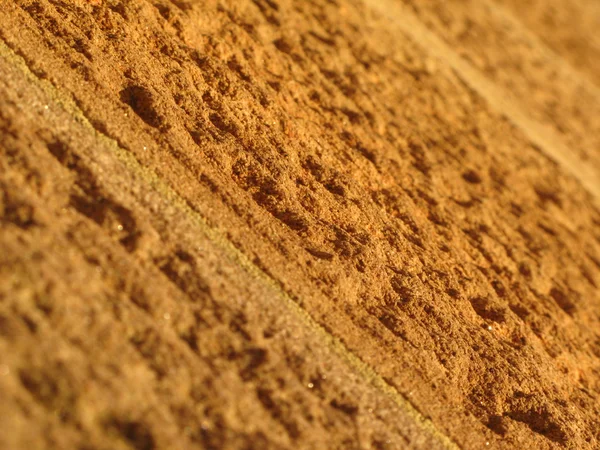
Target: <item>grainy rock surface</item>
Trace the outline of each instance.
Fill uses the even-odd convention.
[[[600,137],[599,7],[591,0],[532,2],[531,8],[518,1],[364,0],[0,0],[0,449],[206,449],[598,448],[600,441]]]

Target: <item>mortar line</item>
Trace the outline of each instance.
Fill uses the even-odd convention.
[[[590,78],[588,74],[568,60],[546,42],[543,37],[528,26],[525,22],[521,21],[517,15],[511,11],[509,7],[501,4],[494,0],[484,0],[489,7],[500,19],[505,21],[525,35],[527,39],[535,43],[541,53],[547,58],[561,61],[560,70],[568,77],[573,80],[585,89],[589,94],[593,95],[596,101],[600,101],[600,87]]]
[[[343,360],[365,381],[387,396],[407,414],[420,429],[430,435],[447,449],[460,449],[457,444],[436,427],[435,423],[421,414],[411,402],[407,399],[393,386],[387,382],[371,367],[350,350],[346,346],[339,338],[330,333],[284,290],[279,282],[257,266],[240,250],[220,232],[209,225],[204,217],[190,206],[191,205],[160,177],[149,168],[141,165],[130,151],[120,147],[116,141],[95,128],[78,106],[49,81],[41,79],[31,71],[26,60],[9,47],[7,43],[0,36],[0,56],[15,64],[28,79],[43,90],[48,96],[93,133],[99,143],[108,147],[122,164],[145,181],[148,185],[182,212],[192,223],[196,224],[201,232],[235,264],[282,299],[284,304],[298,320],[315,333],[326,346]]]
[[[364,4],[378,16],[388,21],[392,27],[408,37],[430,55],[452,69],[458,76],[462,80],[487,102],[490,107],[502,116],[506,118],[527,137],[530,142],[549,158],[555,162],[577,180],[580,184],[594,199],[596,205],[600,204],[600,176],[598,169],[587,165],[571,152],[558,133],[549,126],[544,125],[528,116],[511,94],[504,89],[497,86],[489,80],[479,71],[461,57],[441,38],[425,26],[415,14],[402,5],[398,4],[396,0],[363,0]]]

